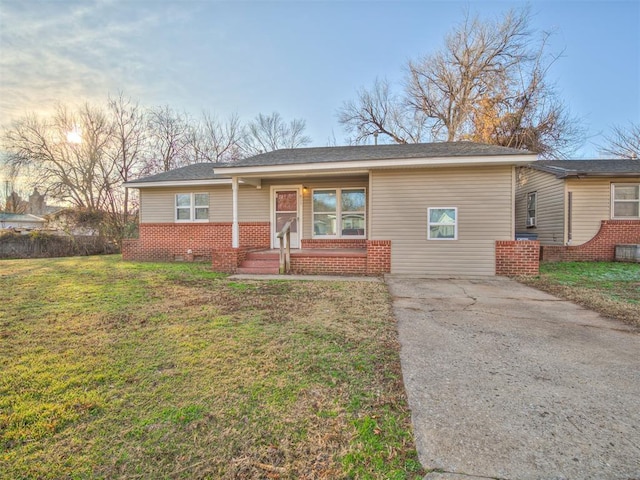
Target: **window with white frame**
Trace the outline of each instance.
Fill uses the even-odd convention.
[[[178,193],[175,197],[175,217],[177,222],[199,221],[204,222],[209,220],[209,193]]]
[[[457,207],[428,207],[428,240],[457,240]]]
[[[640,218],[640,184],[624,183],[619,184],[612,184],[612,218],[631,218],[633,219]]]
[[[526,227],[530,228],[536,226],[537,205],[537,192],[530,192],[527,196],[527,208]]]
[[[364,188],[344,188],[340,189],[315,189],[312,194],[313,216],[313,237],[330,237],[337,238],[344,237],[353,238],[357,237],[366,238],[366,193]]]

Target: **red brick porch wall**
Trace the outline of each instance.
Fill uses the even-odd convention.
[[[342,248],[365,249],[367,248],[367,239],[301,239],[301,247],[304,249],[329,249]]]
[[[366,253],[342,254],[337,253],[333,255],[319,256],[313,253],[305,254],[303,251],[291,256],[291,269],[293,274],[304,274],[315,275],[319,274],[334,275],[367,275],[367,258]]]
[[[515,240],[511,241],[496,241],[496,275],[511,276],[525,276],[538,275],[539,269],[540,246],[539,241],[528,241]]]
[[[223,248],[215,249],[212,253],[212,271],[233,274],[245,259],[247,254],[250,249],[246,248]]]
[[[381,275],[385,273],[390,273],[391,269],[391,240],[367,240],[367,275]]]
[[[347,247],[344,243],[337,240],[331,240],[327,242],[337,242],[331,248],[354,249],[353,253],[343,251],[334,253],[328,252],[322,255],[312,252],[305,254],[304,250],[292,254],[291,261],[292,272],[298,274],[360,275],[378,276],[391,271],[391,241],[385,240],[362,240],[358,247]],[[307,243],[303,240],[302,244],[304,248],[320,248],[311,245],[316,245],[315,240]],[[356,248],[361,250],[366,248],[366,252],[358,252]],[[324,249],[331,249],[325,245]]]
[[[590,240],[582,245],[570,246],[542,246],[542,260],[546,262],[573,261],[613,261],[615,258],[615,245],[620,244],[640,244],[640,220],[603,220],[597,234]]]
[[[122,251],[124,260],[153,261],[190,261],[194,260],[213,261],[213,249],[231,249],[232,223],[150,223],[139,225],[139,239],[128,239],[123,242]],[[270,222],[244,222],[239,225],[239,239],[241,248],[270,248]]]

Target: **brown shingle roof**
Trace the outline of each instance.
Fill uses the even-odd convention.
[[[263,166],[282,165],[295,165],[313,163],[370,160],[448,157],[475,156],[524,155],[532,153],[527,151],[504,147],[464,141],[462,142],[446,142],[432,143],[371,145],[365,146],[320,147],[310,148],[282,149],[261,154],[232,163],[215,166],[217,170],[224,171],[225,167]]]

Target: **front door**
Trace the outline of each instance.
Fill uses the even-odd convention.
[[[301,203],[300,199],[299,188],[295,187],[283,188],[274,189],[273,193],[274,197],[273,206],[273,243],[273,248],[279,248],[279,241],[277,235],[289,220],[294,219],[291,225],[291,233],[290,238],[291,244],[291,248],[299,248],[300,244],[299,237],[300,209]]]

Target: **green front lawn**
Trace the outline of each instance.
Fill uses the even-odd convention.
[[[201,264],[125,263],[117,256],[8,261],[0,261],[0,478],[241,478],[376,478],[383,479],[420,478],[424,473],[417,460],[400,369],[396,331],[385,286],[377,283],[347,282],[230,281]]]
[[[632,325],[640,326],[640,264],[636,263],[608,262],[566,262],[564,263],[545,263],[541,264],[539,277],[522,280],[526,283],[561,297],[577,302],[606,316],[620,320]]]

